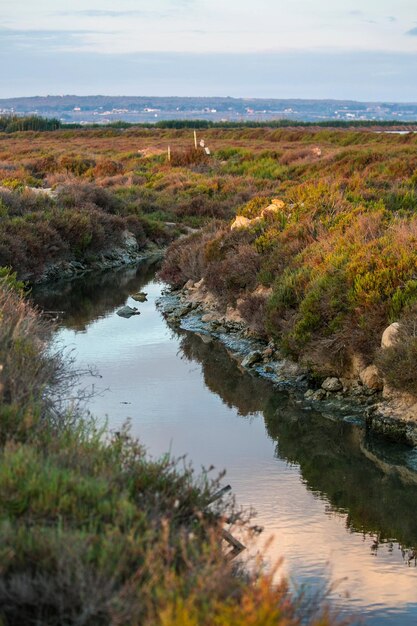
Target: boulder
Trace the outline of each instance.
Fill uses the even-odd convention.
[[[231,225],[231,230],[233,230],[239,228],[245,228],[249,226],[251,222],[251,220],[243,216],[237,216]]]
[[[117,311],[117,315],[124,318],[130,318],[130,317],[135,315],[139,315],[140,313],[136,307],[131,307],[127,305]]]
[[[343,386],[339,378],[333,377],[329,377],[324,380],[324,381],[321,386],[323,390],[331,392],[335,392],[339,391],[343,389]]]
[[[132,293],[131,298],[138,302],[143,302],[147,301],[147,294],[143,292],[139,292],[134,294],[133,295]]]
[[[326,397],[326,391],[323,389],[317,389],[310,398],[311,399],[315,401],[323,401]]]
[[[263,217],[268,213],[280,213],[283,209],[285,207],[285,203],[281,200],[277,199],[272,201],[273,202],[261,211],[261,216]]]
[[[383,381],[380,375],[379,371],[375,365],[371,365],[363,369],[360,373],[360,379],[363,385],[369,389],[378,391],[382,390],[383,386]]]
[[[242,367],[246,367],[249,368],[258,363],[262,360],[262,353],[258,351],[255,351],[250,353],[243,359],[241,363]]]
[[[391,347],[395,344],[398,339],[399,327],[399,322],[395,322],[388,326],[385,330],[382,335],[381,342],[381,348],[387,348]]]

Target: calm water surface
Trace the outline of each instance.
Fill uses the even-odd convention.
[[[47,310],[63,312],[58,338],[63,344],[74,348],[77,362],[82,367],[93,364],[103,378],[84,381],[104,391],[91,401],[91,411],[103,419],[107,416],[111,428],[117,429],[130,417],[133,431],[156,457],[169,451],[176,457],[186,453],[196,468],[215,465],[218,470],[227,469],[227,478],[241,505],[254,507],[258,513],[256,522],[265,528],[263,537],[275,536],[268,553],[272,560],[284,556],[283,573],[288,574],[297,585],[307,583],[312,590],[335,584],[331,597],[340,609],[356,613],[357,622],[371,625],[408,626],[417,624],[417,570],[414,548],[417,544],[417,451],[368,438],[361,428],[303,408],[262,380],[241,372],[218,342],[205,343],[195,334],[173,332],[154,306],[163,286],[154,280],[155,267],[145,264],[137,268],[88,277],[34,292],[34,299]],[[140,307],[141,315],[126,320],[115,314],[125,303]],[[148,294],[148,302],[138,305],[129,295],[144,289]]]

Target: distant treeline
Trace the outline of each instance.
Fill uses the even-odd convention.
[[[160,121],[149,126],[172,129],[195,128],[199,129],[218,128],[275,128],[298,127],[339,127],[343,128],[358,127],[370,127],[381,126],[385,127],[400,126],[413,126],[417,122],[390,120],[379,121],[373,120],[330,120],[318,122],[283,119],[278,120],[248,121],[224,121],[216,122],[208,120],[172,120]],[[117,124],[124,124],[123,121]]]
[[[185,129],[200,129],[221,128],[225,129],[248,128],[277,128],[300,127],[347,128],[357,128],[405,126],[415,126],[417,122],[392,120],[377,121],[373,120],[329,120],[318,122],[283,119],[256,121],[249,120],[235,121],[213,121],[201,119],[193,120],[162,120],[157,122],[137,123],[120,120],[105,125],[101,124],[95,124],[63,123],[55,118],[46,118],[35,115],[30,116],[2,115],[0,119],[0,132],[10,133],[21,131],[52,131],[60,129],[93,129],[100,128],[127,129],[132,128]]]
[[[20,131],[49,131],[56,130],[62,127],[62,123],[58,119],[41,117],[36,115],[22,117],[17,115],[2,115],[0,118],[0,132],[10,133]]]

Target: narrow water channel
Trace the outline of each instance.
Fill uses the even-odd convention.
[[[265,528],[264,537],[275,536],[267,555],[273,560],[284,556],[283,571],[298,585],[306,584],[312,591],[332,586],[331,599],[341,610],[356,614],[358,623],[375,626],[409,626],[417,624],[417,573],[415,548],[417,544],[417,451],[371,438],[359,426],[304,409],[268,383],[241,371],[218,342],[205,343],[195,334],[172,331],[154,305],[164,286],[155,281],[155,266],[143,263],[139,268],[89,275],[75,281],[35,290],[33,296],[38,305],[49,311],[61,311],[61,326],[56,338],[64,345],[73,348],[78,366],[95,365],[102,378],[85,379],[85,386],[94,384],[97,393],[88,408],[103,421],[107,417],[110,428],[118,429],[129,417],[132,429],[154,457],[169,452],[174,456],[187,455],[197,469],[214,465],[218,470],[227,469],[227,478],[240,504],[257,510],[256,523]],[[137,305],[129,296],[140,290],[148,292],[148,302],[138,305],[142,314],[128,319],[120,318],[115,312],[124,304]]]

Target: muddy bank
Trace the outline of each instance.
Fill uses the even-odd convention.
[[[264,340],[253,333],[235,309],[228,308],[224,314],[220,314],[214,297],[203,290],[200,282],[193,285],[189,283],[179,291],[166,291],[158,302],[158,306],[169,323],[197,334],[206,342],[217,340],[224,344],[231,356],[246,370],[269,381],[279,390],[285,390],[292,395],[295,401],[306,408],[316,409],[330,419],[339,419],[360,424],[376,433],[394,441],[417,447],[417,423],[390,400],[385,399],[379,385],[368,386],[359,377],[346,379],[333,376],[319,379],[305,367],[284,357],[274,342]]]

